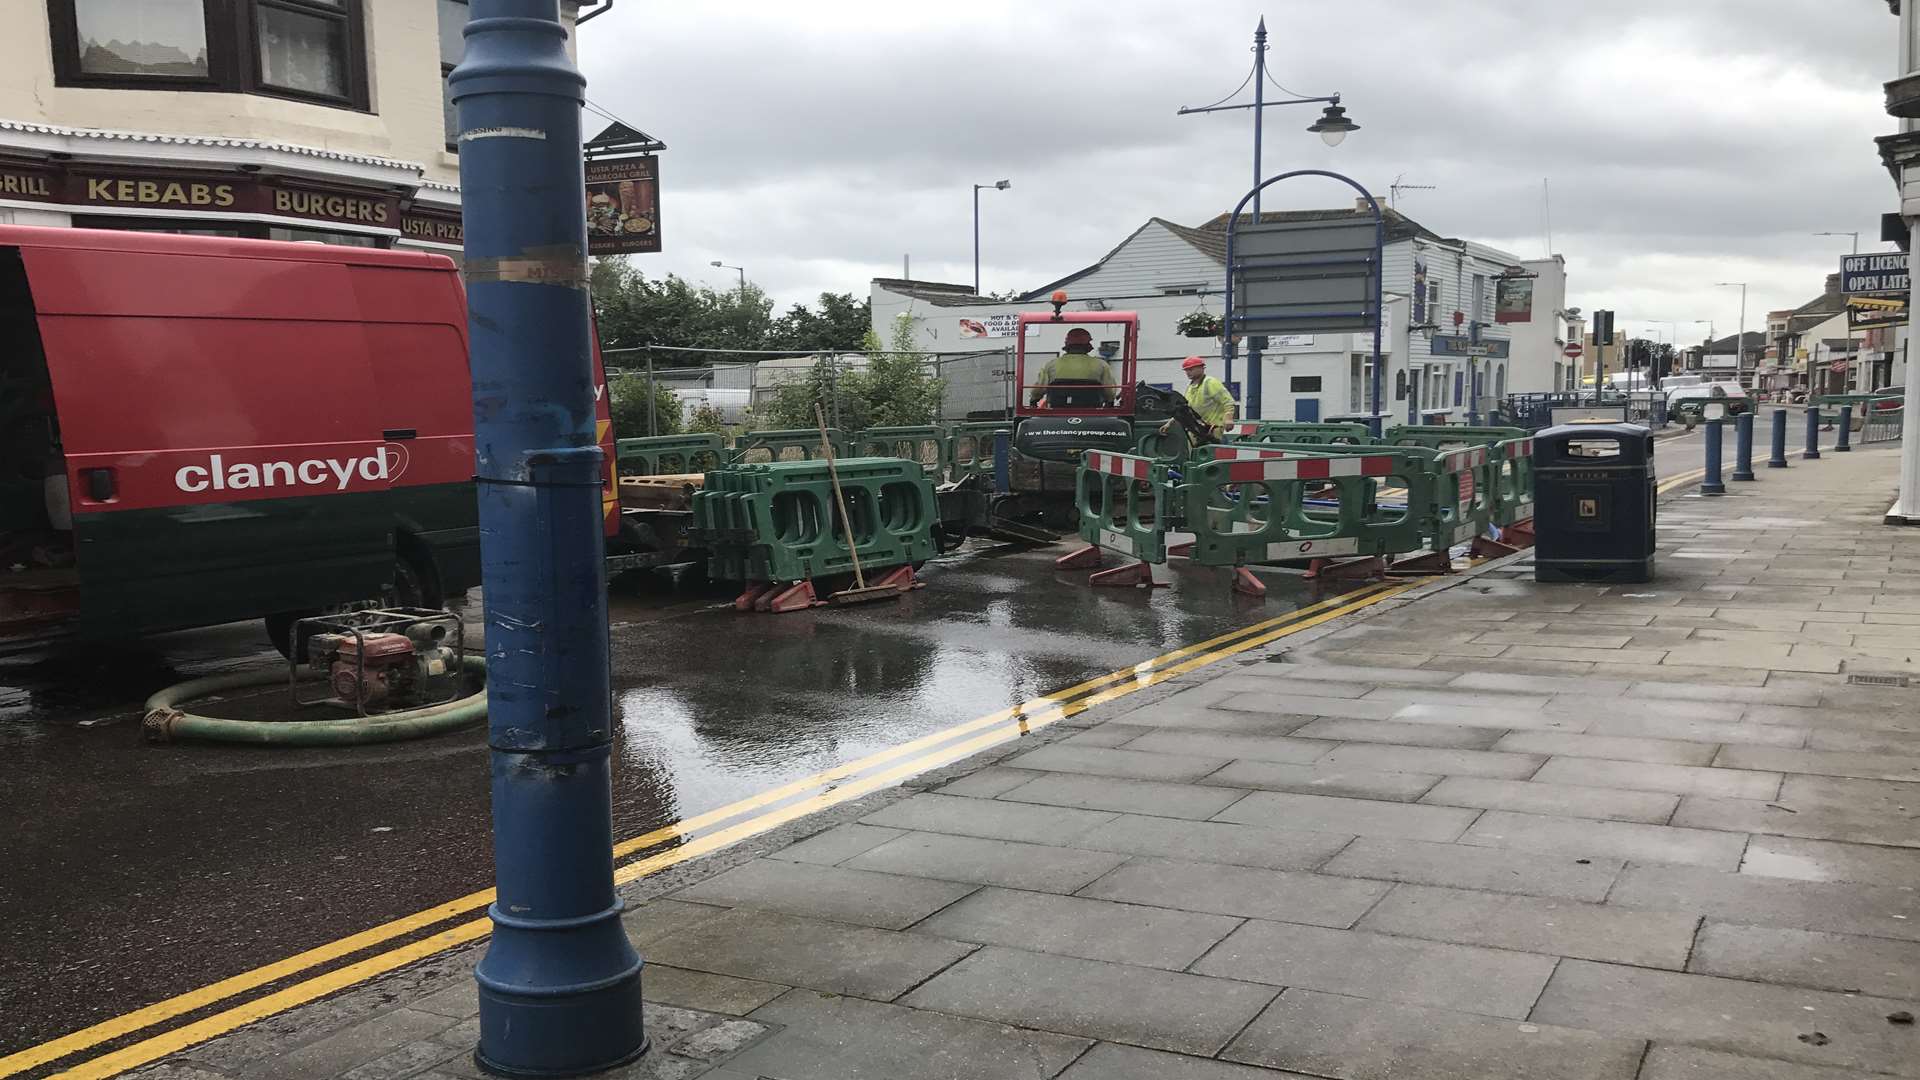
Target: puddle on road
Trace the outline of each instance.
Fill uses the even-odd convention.
[[[624,834],[687,817],[769,788],[1294,609],[1315,599],[1297,577],[1267,577],[1270,591],[1264,603],[1233,596],[1224,571],[1183,570],[1170,590],[1094,589],[1084,583],[1085,573],[1058,574],[1050,564],[1057,551],[988,550],[930,563],[924,575],[929,584],[901,601],[783,615],[742,614],[720,605],[616,629],[614,665],[619,762],[615,800]],[[650,806],[658,820],[628,816]],[[615,603],[616,625],[624,618],[623,605]]]

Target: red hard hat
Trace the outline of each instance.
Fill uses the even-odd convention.
[[[1068,331],[1065,338],[1066,344],[1092,344],[1091,332],[1083,328],[1075,328]]]
[[[1191,370],[1205,367],[1205,360],[1197,355],[1186,357],[1181,366],[1183,370]]]

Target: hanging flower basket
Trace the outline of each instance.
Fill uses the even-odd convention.
[[[1224,331],[1223,322],[1219,316],[1203,311],[1195,311],[1181,318],[1176,324],[1176,329],[1184,336],[1191,338],[1199,338],[1220,337]]]

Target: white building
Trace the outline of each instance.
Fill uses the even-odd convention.
[[[1403,215],[1387,210],[1384,293],[1382,410],[1391,422],[1422,418],[1463,423],[1469,412],[1472,380],[1479,384],[1480,409],[1505,393],[1552,390],[1560,376],[1554,365],[1567,339],[1564,264],[1557,258],[1529,264],[1486,245],[1441,237]],[[1219,337],[1186,338],[1175,325],[1193,312],[1223,315],[1226,214],[1195,228],[1153,217],[1095,263],[1004,304],[974,294],[966,286],[876,278],[870,290],[874,330],[886,340],[899,317],[910,318],[918,347],[931,352],[977,351],[1005,357],[1013,344],[1012,315],[1040,309],[1055,290],[1067,292],[1070,310],[1130,310],[1140,315],[1140,378],[1152,384],[1180,385],[1180,360],[1197,353],[1241,395],[1249,343],[1239,341],[1229,375]],[[1373,341],[1371,333],[1273,335],[1262,355],[1260,416],[1270,419],[1320,419],[1369,413]],[[1530,322],[1499,324],[1494,311],[1496,278],[1529,272],[1538,275]],[[1262,221],[1336,220],[1364,213],[1359,208],[1267,212]],[[981,409],[999,406],[984,391],[991,378],[982,378]],[[1529,331],[1517,355],[1514,330]],[[950,385],[964,378],[954,365],[948,365]],[[1004,367],[998,359],[981,363],[982,372]]]
[[[452,112],[443,79],[463,53],[464,0],[15,0],[0,53],[0,223],[128,229],[426,248],[458,255],[463,240]],[[582,4],[565,0],[563,14],[571,26]]]

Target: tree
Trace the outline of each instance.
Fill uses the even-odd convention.
[[[870,330],[871,307],[868,299],[856,300],[851,294],[823,292],[819,297],[819,311],[815,312],[804,305],[795,304],[773,326],[773,347],[807,350],[827,350],[848,351],[857,349]]]
[[[686,427],[687,433],[709,433],[720,434],[725,432],[725,424],[719,411],[710,404],[702,403],[694,412]]]
[[[650,425],[648,379],[645,375],[629,373],[614,377],[609,384],[611,415],[615,437],[620,438],[679,434],[682,430],[682,403],[667,385],[655,383],[652,394],[653,412]]]
[[[874,426],[908,426],[929,424],[938,417],[944,391],[944,380],[928,370],[930,358],[914,349],[913,319],[899,318],[892,329],[891,348],[882,352],[877,336],[869,331],[863,342],[869,355],[869,366],[863,377],[861,390]]]
[[[659,361],[670,366],[702,366],[714,363],[740,362],[757,358],[759,350],[849,350],[857,348],[870,323],[870,302],[844,293],[820,293],[818,311],[798,303],[776,319],[771,298],[753,283],[720,290],[694,285],[674,275],[650,280],[622,257],[596,260],[589,278],[602,350],[660,346]],[[665,347],[711,350],[740,350],[736,353],[693,352],[676,353]]]
[[[809,428],[816,426],[815,406],[819,404],[829,425],[847,431],[858,430],[871,426],[868,402],[864,393],[865,374],[842,360],[838,354],[822,355],[801,374],[779,385],[760,416],[762,427],[774,429]]]

